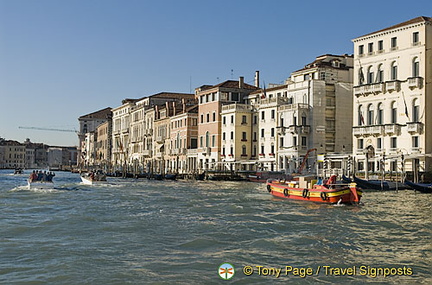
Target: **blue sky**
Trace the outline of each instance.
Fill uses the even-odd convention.
[[[64,129],[78,129],[77,117],[107,107],[118,107],[124,98],[138,98],[164,91],[189,92],[202,84],[213,84],[244,75],[246,82],[253,83],[255,69],[260,71],[261,83],[281,83],[294,71],[313,61],[319,54],[353,54],[352,39],[377,30],[420,16],[432,16],[432,1],[291,1],[187,0],[179,1],[159,0],[155,1],[121,0],[0,0],[0,137],[22,141],[29,137],[32,141],[56,145],[77,145],[77,136],[73,133],[27,130],[17,128],[23,126]]]

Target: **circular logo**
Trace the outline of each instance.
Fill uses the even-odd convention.
[[[218,271],[219,276],[224,280],[228,280],[232,278],[234,275],[235,274],[235,270],[233,265],[229,263],[224,263],[219,266]]]

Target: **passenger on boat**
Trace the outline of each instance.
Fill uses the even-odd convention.
[[[52,182],[52,180],[55,175],[56,174],[52,172],[48,172],[46,176],[46,181],[51,182]]]
[[[29,178],[30,182],[32,182],[38,179],[36,178],[38,177],[35,170],[32,170],[34,171],[30,174]]]
[[[332,188],[335,183],[336,183],[336,179],[337,177],[336,175],[332,175],[324,184],[324,186],[326,186],[328,188]]]
[[[41,170],[39,170],[37,174],[37,181],[42,181],[43,177],[43,174]]]

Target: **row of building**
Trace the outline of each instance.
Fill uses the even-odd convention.
[[[33,169],[40,168],[44,169],[47,168],[52,169],[71,170],[77,163],[77,156],[78,152],[76,147],[49,146],[42,143],[33,143],[28,138],[25,142],[21,143],[17,141],[0,138],[0,169]]]
[[[427,126],[432,124],[432,110],[428,112],[426,106],[431,105],[432,51],[432,20],[427,17],[420,17],[354,39],[354,55],[323,55],[291,74],[284,84],[273,84],[260,88],[259,71],[255,73],[254,85],[247,84],[242,76],[237,80],[228,80],[216,85],[204,85],[196,88],[194,94],[164,92],[137,99],[125,99],[119,107],[107,108],[80,117],[80,147],[79,165],[84,166],[98,166],[110,169],[136,172],[181,173],[191,173],[209,170],[263,170],[287,172],[313,170],[322,162],[317,154],[324,154],[333,161],[329,168],[347,169],[353,160],[356,171],[374,172],[391,171],[410,171],[416,175],[430,171],[432,145],[426,142],[432,139]]]

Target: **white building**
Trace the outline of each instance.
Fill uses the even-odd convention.
[[[426,142],[432,140],[432,134],[426,127],[432,123],[432,108],[425,108],[432,105],[432,90],[430,86],[432,79],[432,22],[430,17],[419,17],[354,39],[354,93],[353,148],[357,161],[357,169],[368,172],[387,171],[410,171],[416,181],[420,173],[430,171],[431,163],[430,155],[432,151],[432,144]]]

